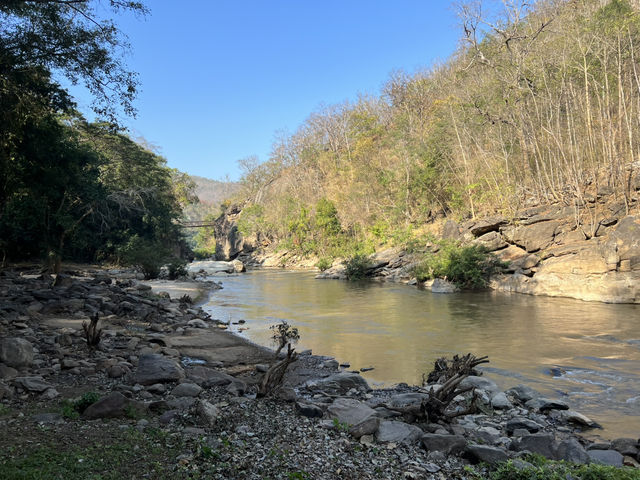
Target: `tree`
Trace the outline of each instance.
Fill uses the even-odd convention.
[[[137,91],[138,83],[136,74],[128,70],[121,59],[121,51],[130,47],[112,19],[102,17],[101,12],[106,10],[114,14],[121,11],[128,11],[142,16],[149,11],[141,2],[120,0],[5,0],[0,4],[0,69],[1,79],[4,84],[10,77],[8,69],[16,73],[39,67],[47,71],[57,72],[63,75],[74,84],[82,81],[94,97],[93,109],[100,115],[114,121],[117,117],[117,104],[128,115],[134,114],[135,110],[132,103]]]

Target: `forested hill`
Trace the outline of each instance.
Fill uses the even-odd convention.
[[[199,199],[200,203],[218,206],[231,197],[239,190],[240,186],[237,182],[214,180],[202,177],[191,175],[190,177],[195,185],[195,194]]]
[[[248,170],[242,179],[242,200],[249,199],[238,224],[245,235],[258,234],[303,254],[332,257],[370,249],[379,244],[408,244],[424,224],[446,215],[463,218],[497,211],[509,216],[526,205],[557,202],[579,206],[605,187],[630,209],[635,208],[632,185],[637,176],[640,145],[640,15],[636,0],[545,0],[506,2],[503,10],[485,17],[475,2],[461,7],[461,47],[447,62],[416,73],[394,73],[378,95],[368,95],[311,113],[297,131],[275,144],[269,160]]]

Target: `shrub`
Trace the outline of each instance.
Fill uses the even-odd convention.
[[[193,249],[194,257],[197,260],[206,260],[214,257],[215,253],[215,248],[197,247]]]
[[[168,265],[168,276],[170,280],[174,280],[180,277],[187,276],[187,271],[186,266],[187,262],[184,260],[178,258],[174,258]]]
[[[324,271],[330,268],[332,264],[332,260],[326,257],[325,257],[318,259],[320,260],[316,263],[316,267],[321,271]]]
[[[153,279],[159,276],[161,268],[169,256],[168,251],[160,243],[134,236],[129,241],[125,246],[120,249],[120,254],[123,262],[128,265],[132,266],[144,274],[145,279]]]
[[[486,287],[489,277],[503,268],[505,264],[497,259],[494,255],[489,253],[484,247],[475,245],[469,246],[459,246],[455,244],[449,243],[444,245],[436,254],[429,254],[425,260],[415,268],[413,273],[419,281],[435,278],[444,278],[463,288],[477,289]]]
[[[357,254],[349,258],[345,263],[345,272],[347,279],[352,280],[357,280],[365,278],[366,276],[369,265],[368,257],[363,254]]]
[[[533,459],[529,458],[525,458],[532,463],[532,466],[523,468],[515,465],[510,461],[502,464],[489,476],[489,480],[563,480],[570,479],[593,480],[640,480],[640,472],[635,469],[626,467],[622,468],[618,468],[611,466],[592,464],[582,465],[560,462]]]

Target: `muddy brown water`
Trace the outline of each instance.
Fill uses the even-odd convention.
[[[400,284],[316,280],[313,273],[272,270],[258,270],[221,279],[224,289],[212,292],[205,308],[217,319],[233,322],[244,320],[244,324],[233,325],[232,329],[248,328],[239,334],[261,345],[270,346],[270,325],[286,320],[301,331],[298,350],[312,349],[315,354],[331,356],[351,364],[350,369],[375,368],[362,374],[374,386],[387,386],[401,382],[420,384],[423,373],[430,371],[435,359],[444,355],[471,352],[477,355],[488,355],[491,363],[482,369],[504,389],[524,382],[547,396],[562,399],[603,426],[604,430],[593,432],[604,437],[640,437],[640,305],[613,305],[565,299],[490,292],[447,294],[437,294]]]

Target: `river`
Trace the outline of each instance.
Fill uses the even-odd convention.
[[[205,308],[215,318],[233,323],[244,319],[244,324],[231,325],[233,331],[247,327],[240,334],[261,345],[271,345],[269,326],[284,320],[300,330],[298,350],[312,349],[315,354],[332,356],[351,365],[350,369],[375,368],[362,374],[374,387],[402,382],[419,385],[423,374],[431,370],[435,359],[441,356],[471,352],[478,356],[489,355],[490,363],[482,369],[504,389],[523,382],[549,397],[562,399],[603,426],[605,430],[594,432],[610,438],[640,436],[640,305],[612,305],[574,300],[492,292],[445,294],[434,294],[401,284],[326,280],[316,280],[311,272],[258,270],[222,278],[223,290],[213,291]]]

